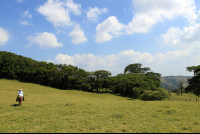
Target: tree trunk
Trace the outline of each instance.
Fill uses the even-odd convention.
[[[182,95],[182,87],[181,89],[181,97]]]
[[[82,91],[82,83],[81,86],[80,91]]]
[[[69,89],[69,77],[68,79],[68,91]]]

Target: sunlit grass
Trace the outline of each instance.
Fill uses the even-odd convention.
[[[92,133],[93,132],[116,132],[114,133],[123,132],[164,132],[184,132],[182,133],[191,132],[200,132],[200,119],[199,115],[200,107],[199,108],[200,101],[195,101],[196,96],[191,94],[183,94],[182,97],[172,93],[170,100],[158,101],[150,101],[130,100],[130,98],[118,96],[112,94],[106,93],[99,94],[73,90],[61,90],[43,86],[36,84],[26,83],[15,81],[2,79],[0,82],[0,90],[1,94],[0,105],[0,132],[7,132],[11,133],[16,132],[27,132],[31,133],[36,132],[86,132]],[[17,106],[18,103],[15,100],[19,89],[23,89],[25,100],[21,106]],[[192,98],[192,101],[185,102],[186,98]]]
[[[197,98],[199,97],[191,93],[183,93],[181,97],[181,94],[178,95],[178,97],[176,93],[171,93],[171,96],[169,100],[172,101],[186,101],[187,98],[187,101],[196,101],[196,97],[198,102],[199,100],[200,102],[200,98]]]

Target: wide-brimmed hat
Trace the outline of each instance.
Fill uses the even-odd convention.
[[[21,89],[20,89],[21,91],[23,90]]]

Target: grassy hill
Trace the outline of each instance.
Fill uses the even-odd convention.
[[[119,133],[123,132],[130,133],[141,133],[145,132],[156,133],[196,133],[200,132],[200,118],[199,114],[200,108],[200,101],[195,101],[196,96],[192,94],[183,94],[182,97],[172,93],[170,100],[158,101],[150,101],[130,100],[130,98],[120,96],[107,93],[100,94],[85,92],[74,90],[61,90],[57,89],[30,83],[27,83],[11,80],[0,79],[0,90],[1,94],[0,103],[0,132],[2,133],[6,132],[11,133],[36,133],[40,132],[44,133],[48,132],[53,133],[61,133],[65,132],[70,133],[74,132],[81,133],[93,133],[97,132],[104,133]],[[18,104],[15,100],[19,89],[23,89],[25,100],[21,106],[18,106]],[[190,97],[192,101],[185,101],[185,99],[189,99]]]
[[[193,77],[191,76],[165,76],[167,77],[162,77],[161,80],[161,86],[166,89],[175,89],[179,87],[177,86],[180,82],[181,81],[185,82],[184,83],[184,87],[187,87],[188,85],[187,79]]]

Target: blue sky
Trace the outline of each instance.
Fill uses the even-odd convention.
[[[40,61],[52,62],[56,64],[72,64],[87,71],[104,70],[110,71],[114,75],[122,73],[127,65],[135,63],[141,63],[145,67],[150,67],[151,71],[159,73],[163,76],[175,75],[191,76],[194,74],[186,71],[186,67],[191,66],[196,66],[200,64],[200,1],[196,0],[116,0],[41,0],[0,0],[0,51],[8,51],[14,53]]]

